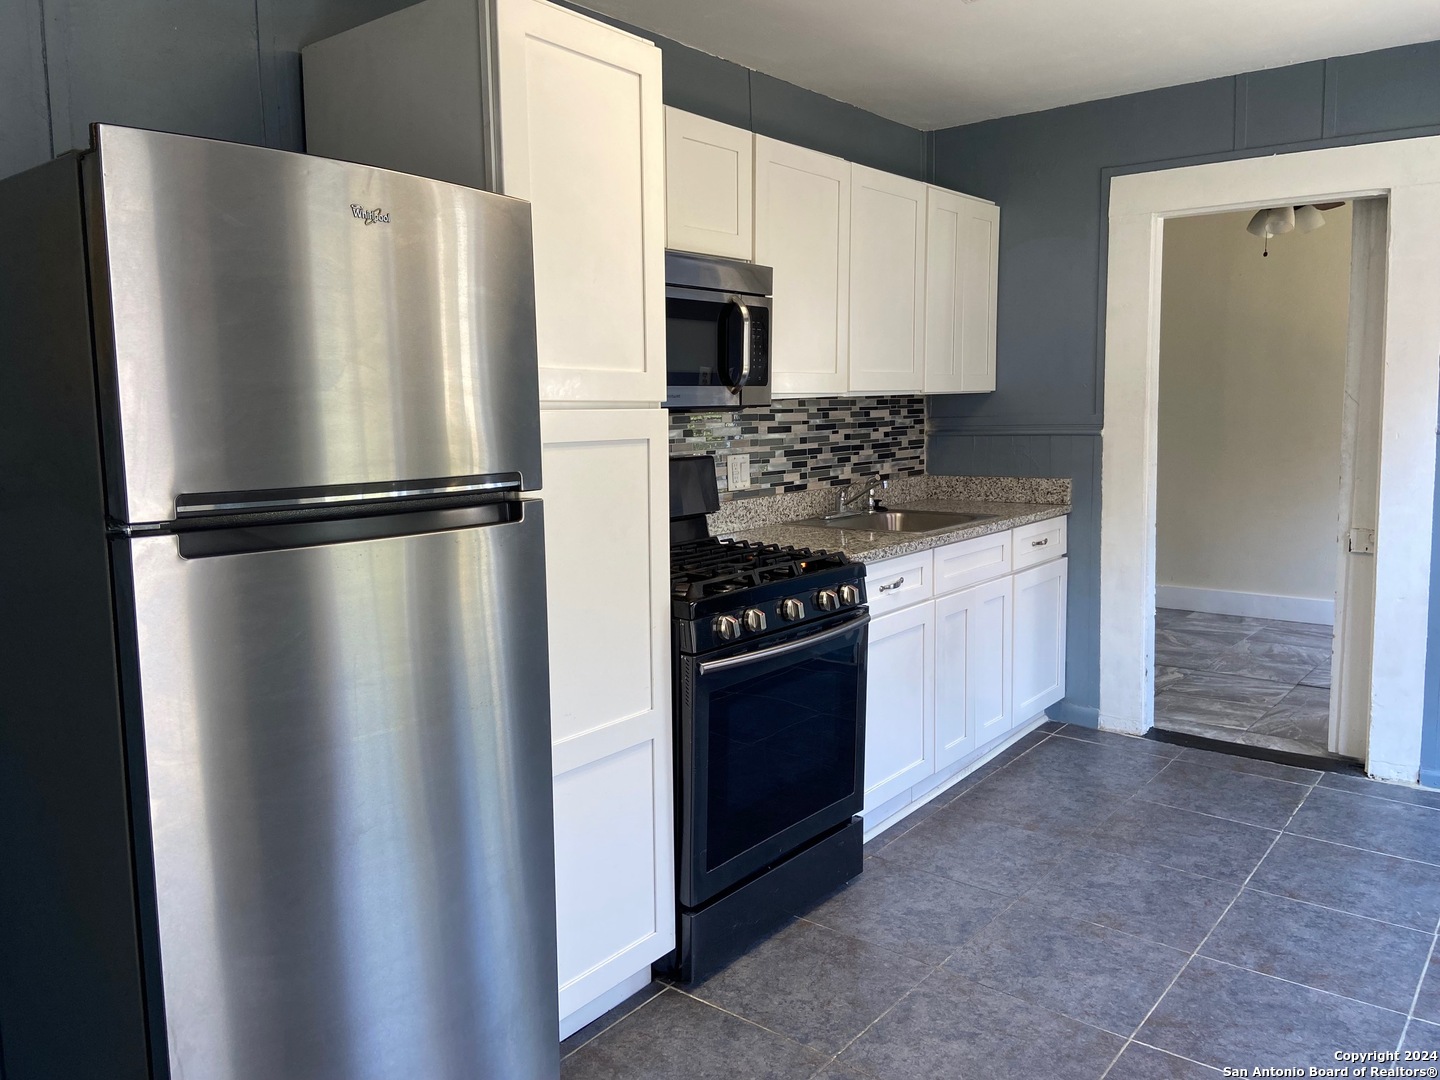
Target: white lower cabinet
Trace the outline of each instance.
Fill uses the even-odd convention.
[[[936,687],[936,767],[951,764],[1010,728],[1012,600],[1011,578],[1003,577],[935,600],[937,632]]]
[[[870,627],[867,660],[867,697],[865,763],[865,808],[871,811],[934,772],[935,614],[933,604],[924,603],[873,619]]]
[[[668,439],[666,412],[655,409],[542,411],[542,432],[555,822],[560,1014],[564,1023],[675,947],[670,649],[669,640]]]
[[[1063,698],[1065,691],[1065,677],[1068,559],[1062,558],[1026,569],[1014,576],[1014,627],[1013,696],[1015,716],[1032,716]]]
[[[867,590],[873,618],[869,642],[864,810],[871,825],[904,813],[981,757],[1002,746],[1006,735],[1030,723],[1065,695],[1067,558],[1065,520],[1061,517],[878,562],[867,567]],[[1011,552],[1024,549],[1028,569],[1012,573]]]

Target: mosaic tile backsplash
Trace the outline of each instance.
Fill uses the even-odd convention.
[[[767,407],[721,412],[673,412],[670,417],[670,445],[672,453],[715,453],[722,501],[845,484],[855,477],[881,472],[893,479],[925,473],[925,404],[921,396],[887,396],[881,397],[785,399]],[[737,454],[749,455],[749,484],[742,491],[729,490],[729,456]]]

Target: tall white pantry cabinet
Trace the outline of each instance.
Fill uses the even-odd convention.
[[[428,0],[304,50],[307,139],[311,151],[504,192],[532,202],[547,545],[561,1036],[568,1034],[649,981],[650,963],[675,947],[668,569],[668,456],[664,348],[665,147],[660,51],[647,41],[542,0]]]

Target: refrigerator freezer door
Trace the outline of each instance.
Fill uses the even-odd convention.
[[[96,275],[102,387],[107,405],[111,514],[126,522],[164,521],[174,517],[179,496],[237,492],[291,492],[345,485],[373,485],[521,473],[527,490],[540,487],[538,403],[529,204],[464,187],[327,159],[238,144],[100,125],[88,175],[93,257],[106,271]]]
[[[153,845],[155,910],[171,1076],[188,1080],[462,1080],[558,1075],[554,880],[542,515],[539,503],[525,503],[523,521],[387,539],[181,559],[174,535],[115,541],[131,558],[145,767]]]

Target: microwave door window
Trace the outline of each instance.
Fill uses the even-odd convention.
[[[667,356],[668,380],[673,386],[728,387],[727,377],[729,372],[721,372],[719,358],[728,354],[728,318],[734,306],[723,302],[671,298],[667,303]]]

